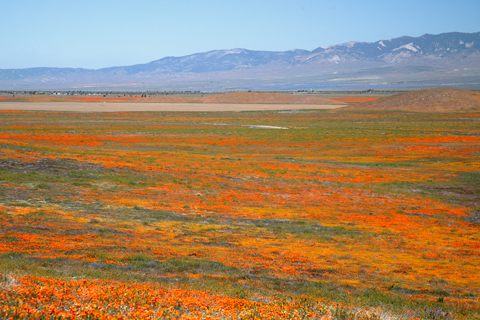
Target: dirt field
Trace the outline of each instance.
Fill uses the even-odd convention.
[[[202,103],[243,104],[307,104],[320,105],[343,104],[342,100],[338,101],[312,94],[307,95],[279,93],[257,92],[231,92],[227,93],[201,96],[163,95],[143,97],[138,96],[110,94],[111,95],[78,95],[74,96],[68,95],[27,95],[13,96],[9,95],[0,96],[0,101],[7,100],[10,102],[89,102],[108,103],[112,102],[119,103]]]
[[[420,112],[443,112],[476,111],[480,110],[480,93],[472,91],[448,88],[438,88],[434,89],[427,89],[402,93],[363,103],[355,104],[346,109],[353,110],[396,110]]]
[[[283,110],[316,109],[331,109],[343,107],[347,105],[323,105],[301,104],[256,104],[214,103],[135,103],[106,103],[72,102],[7,102],[5,101],[0,104],[0,110],[21,110],[44,111],[60,111],[83,112],[117,112],[140,111],[186,111],[184,112],[199,111],[203,112],[210,111],[238,111]]]

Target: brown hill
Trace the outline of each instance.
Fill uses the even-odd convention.
[[[447,112],[480,110],[480,93],[476,92],[457,89],[444,88],[442,89],[430,89],[406,92],[390,96],[373,101],[361,103],[344,108],[341,110],[396,110],[422,112]]]

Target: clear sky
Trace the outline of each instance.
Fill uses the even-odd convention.
[[[365,0],[361,1],[343,0],[197,0],[138,0],[134,1],[78,0],[5,0],[0,5],[0,69],[38,67],[68,67],[97,68],[145,63],[168,56],[179,56],[219,49],[243,48],[253,50],[283,51],[293,49],[312,49],[352,41],[373,42],[407,35],[416,37],[426,33],[435,34],[450,32],[480,32],[480,0],[474,0]]]

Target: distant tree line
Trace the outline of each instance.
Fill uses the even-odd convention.
[[[277,93],[304,94],[378,94],[389,94],[410,91],[409,89],[375,89],[353,90],[318,90],[310,89],[288,90],[257,91],[249,90],[242,90],[237,90],[208,91],[192,90],[162,91],[159,90],[155,91],[93,91],[71,90],[26,90],[22,91],[4,90],[0,90],[0,95],[15,95],[19,96],[24,95],[48,95],[71,96],[92,96],[115,97],[124,97],[128,96],[133,97],[150,97],[171,95],[176,96],[198,96],[211,95],[232,92],[254,92]]]

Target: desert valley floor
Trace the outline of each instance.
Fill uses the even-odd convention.
[[[84,112],[130,112],[134,111],[141,112],[145,111],[158,112],[196,112],[211,112],[234,111],[232,112],[247,111],[285,110],[330,109],[343,107],[346,105],[323,105],[301,104],[256,104],[252,103],[246,104],[222,103],[127,103],[111,103],[71,102],[27,102],[19,103],[13,102],[11,103],[5,102],[0,104],[0,110],[26,110],[49,111]]]
[[[176,97],[138,101],[128,98],[25,97],[0,97],[0,319],[457,319],[476,319],[480,318],[480,95],[476,92],[448,89],[430,89],[383,97],[299,97],[252,93],[244,93],[194,98]]]

